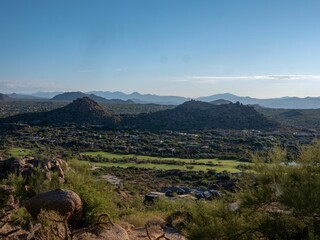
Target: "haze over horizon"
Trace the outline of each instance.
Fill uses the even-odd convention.
[[[212,0],[194,1],[171,0],[155,1],[140,0],[134,1],[72,0],[68,1],[14,0],[2,0],[0,4],[0,92],[32,93],[39,91],[121,91],[127,93],[133,92],[190,97],[193,98],[228,92],[240,96],[248,96],[258,98],[271,98],[288,96],[307,97],[318,97],[320,86],[320,30],[315,23],[320,21],[320,2],[315,0],[301,1],[295,0],[271,1],[234,0],[226,2]]]
[[[166,97],[166,96],[190,98],[191,99],[196,99],[198,98],[211,96],[218,95],[230,94],[239,97],[246,97],[258,99],[269,99],[288,98],[295,97],[302,98],[315,97],[319,97],[320,99],[320,95],[316,96],[301,96],[303,97],[295,96],[285,96],[265,97],[257,97],[249,95],[239,95],[232,93],[226,93],[228,92],[222,93],[215,93],[207,95],[201,95],[192,97],[192,96],[181,95],[175,94],[177,95],[171,94],[172,95],[166,94],[160,94],[145,92],[146,93],[136,91],[132,92],[112,91],[100,91],[103,92],[120,92],[125,94],[128,95],[136,93],[144,95],[149,95],[147,94],[153,95]],[[57,95],[64,92],[82,92],[84,93],[99,92],[94,90],[90,91],[70,90],[63,91],[61,90],[56,90],[58,91],[48,91],[28,92],[18,92],[12,91],[14,92],[2,92],[0,93],[9,94],[18,94],[35,95],[35,96],[40,93],[56,93],[56,95]]]

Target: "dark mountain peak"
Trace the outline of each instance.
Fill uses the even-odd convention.
[[[78,98],[71,103],[70,105],[85,107],[90,108],[102,108],[98,103],[89,97],[88,96],[84,96],[86,97]]]
[[[64,109],[64,108],[68,111],[76,113],[77,115],[82,114],[92,114],[99,115],[110,116],[113,114],[112,113],[107,111],[105,108],[100,105],[95,101],[89,97],[88,96],[84,96],[86,97],[79,98],[75,100],[74,101],[63,108],[60,109]]]
[[[264,129],[277,127],[277,123],[269,120],[259,113],[251,106],[244,105],[238,102],[229,104],[215,105],[210,103],[193,100],[191,100],[180,105],[175,108],[141,115],[127,123],[128,127],[146,130],[194,130],[217,129]]]
[[[66,124],[87,125],[85,124],[94,125],[103,125],[113,127],[120,119],[119,117],[114,115],[101,106],[96,102],[88,97],[84,97],[75,100],[71,103],[63,107],[46,112],[28,113],[14,116],[3,119],[3,122],[23,122],[31,124],[51,124],[55,125]]]
[[[86,95],[86,94],[80,91],[74,91],[72,92],[65,92],[62,94],[67,95]]]
[[[77,92],[65,92],[61,94],[59,94],[53,97],[51,100],[63,100],[70,101],[80,98],[87,96],[88,95],[84,93],[79,91],[75,91]]]
[[[212,108],[212,105],[209,103],[195,100],[192,100],[185,102],[181,104],[178,107],[177,105],[177,109],[182,109],[186,110],[190,109],[205,110]]]
[[[73,99],[73,104],[80,104],[95,105],[99,105],[98,103],[89,97],[87,96],[84,97],[75,99],[74,101]]]
[[[72,92],[67,92],[57,95],[50,100],[67,101],[72,101],[86,97],[100,103],[131,103],[126,101],[118,99],[107,99],[103,97],[95,95],[94,93],[73,92]]]

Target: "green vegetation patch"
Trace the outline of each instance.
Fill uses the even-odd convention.
[[[23,157],[34,154],[35,152],[35,150],[31,149],[16,147],[9,149],[9,154],[13,157]]]
[[[85,152],[81,154],[82,156],[97,157],[101,157],[107,159],[112,160],[108,162],[96,162],[94,165],[104,167],[121,167],[128,168],[126,167],[149,168],[153,168],[161,170],[171,170],[175,169],[180,170],[203,171],[211,170],[215,170],[218,172],[226,171],[233,172],[240,172],[241,170],[237,168],[239,165],[243,165],[245,163],[235,160],[208,159],[188,159],[165,157],[160,157],[146,156],[130,154],[117,154],[105,152]],[[125,162],[120,161],[126,159],[135,159],[135,163],[131,161]],[[154,162],[144,162],[147,161],[159,161],[158,163]],[[172,164],[172,162],[176,162],[178,164]],[[118,162],[113,160],[119,160]],[[170,160],[171,164],[168,163]]]
[[[184,165],[154,164],[148,163],[144,164],[130,163],[123,163],[103,162],[98,162],[93,164],[96,166],[101,167],[119,167],[126,168],[130,167],[143,168],[155,169],[160,170],[177,170],[198,171],[202,171],[215,170],[218,172],[226,171],[234,173],[242,171],[236,168],[235,168],[224,166],[216,166],[196,165]],[[81,161],[85,163],[87,161]]]

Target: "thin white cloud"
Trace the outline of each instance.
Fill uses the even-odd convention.
[[[177,82],[185,82],[206,83],[214,83],[230,81],[238,81],[236,82],[245,81],[260,81],[258,80],[266,81],[271,80],[269,81],[278,82],[289,81],[310,80],[320,80],[320,75],[242,75],[238,76],[194,76],[182,78],[174,81]]]

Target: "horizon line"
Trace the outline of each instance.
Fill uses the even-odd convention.
[[[57,95],[59,94],[77,92],[85,93],[86,94],[94,92],[101,92],[118,93],[122,93],[126,95],[130,95],[136,93],[140,94],[141,95],[152,95],[162,97],[172,97],[185,98],[191,100],[196,100],[196,99],[209,97],[217,95],[231,95],[237,97],[249,98],[256,99],[264,100],[271,99],[292,98],[297,98],[301,99],[310,98],[320,98],[320,94],[319,96],[309,96],[311,95],[301,97],[297,96],[292,96],[286,95],[288,96],[269,97],[259,98],[260,97],[255,97],[248,95],[239,95],[228,92],[220,93],[215,93],[211,95],[200,96],[196,97],[192,97],[176,95],[164,95],[152,93],[142,93],[137,91],[133,91],[128,93],[121,91],[96,90],[85,91],[77,90],[70,90],[62,91],[64,90],[59,90],[55,91],[53,90],[51,91],[47,91],[27,92],[3,92],[3,94],[7,95],[16,94],[32,96],[36,94],[43,93],[58,93]]]

